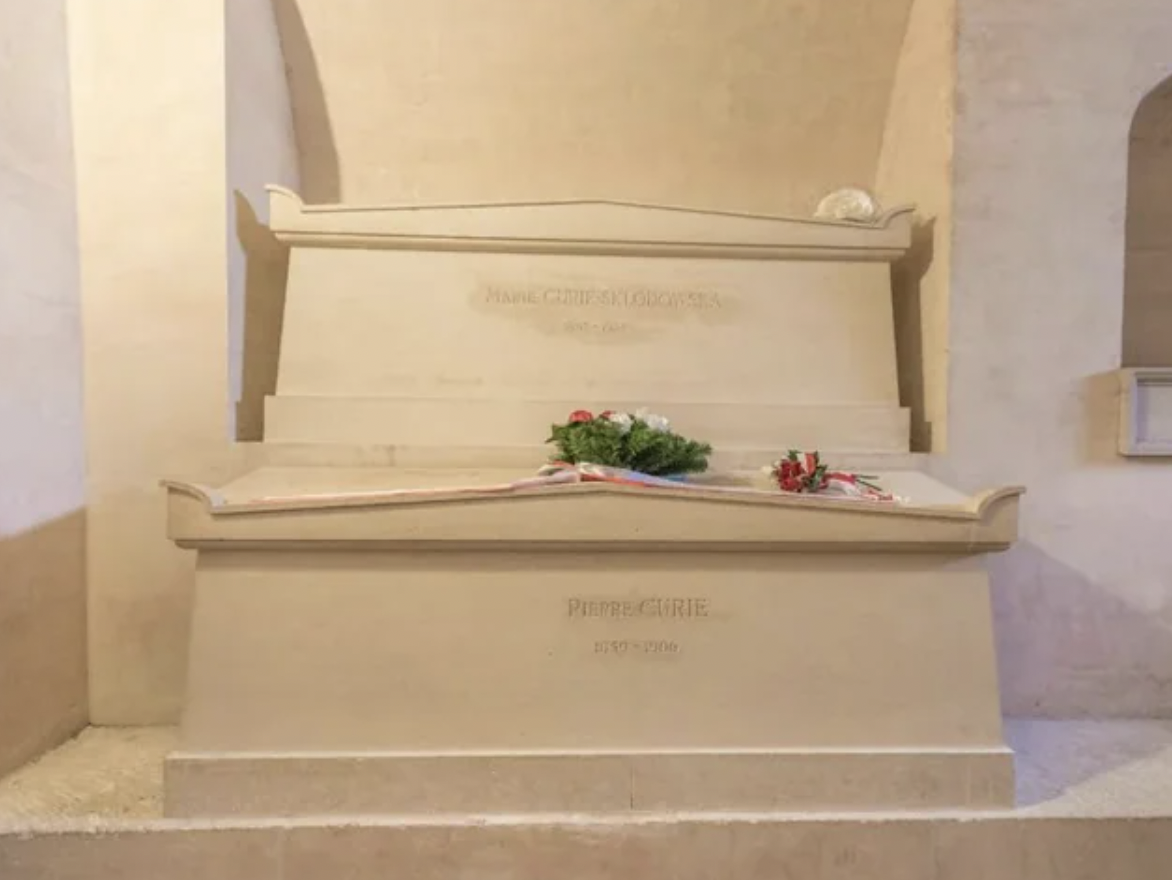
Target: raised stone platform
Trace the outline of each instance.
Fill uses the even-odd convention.
[[[175,736],[167,730],[93,730],[0,783],[0,876],[7,880],[156,880],[164,869],[168,880],[211,877],[221,880],[316,880],[321,877],[378,878],[400,874],[425,880],[488,876],[520,880],[565,876],[610,880],[641,878],[768,880],[789,876],[822,880],[1100,880],[1157,880],[1172,860],[1172,723],[1149,721],[1054,721],[1008,720],[1006,733],[1018,756],[1018,808],[972,812],[916,811],[899,814],[681,813],[618,818],[599,815],[411,815],[353,818],[162,820],[161,767]]]

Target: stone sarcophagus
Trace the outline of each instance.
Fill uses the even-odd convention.
[[[717,214],[624,204],[583,203],[374,210],[305,207],[287,190],[272,191],[272,228],[292,249],[277,391],[266,407],[267,441],[384,445],[435,450],[460,442],[497,449],[540,446],[551,424],[577,408],[649,407],[724,450],[776,451],[777,444],[857,452],[907,452],[909,416],[899,405],[889,266],[910,244],[911,211],[897,209],[870,226]]]
[[[599,203],[396,209],[306,207],[285,191],[273,190],[272,228],[293,247],[279,383],[267,411],[267,444],[385,445],[395,467],[263,467],[223,487],[168,483],[170,537],[198,554],[188,683],[180,749],[167,761],[167,807],[172,816],[708,810],[853,810],[1007,805],[1013,798],[1012,756],[1003,743],[984,556],[1016,540],[1019,488],[965,497],[907,466],[907,415],[897,400],[889,266],[910,243],[910,211],[891,212],[872,224],[802,221]],[[716,472],[675,488],[532,481],[550,425],[574,408],[649,405],[716,446]],[[765,492],[750,471],[796,445],[871,463],[900,504]]]

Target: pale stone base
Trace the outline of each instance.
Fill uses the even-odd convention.
[[[415,755],[403,754],[232,755],[173,753],[166,762],[166,815],[189,818],[456,813],[511,813],[584,812],[613,814],[688,811],[854,811],[950,808],[985,809],[1013,804],[1014,778],[1012,752],[1002,749],[982,752],[810,751],[740,753]]]
[[[176,815],[340,814],[394,812],[605,812],[704,810],[979,808],[1012,804],[1013,767],[1003,739],[984,551],[1005,548],[1016,532],[1017,489],[950,504],[950,490],[918,474],[891,479],[925,501],[907,506],[785,498],[767,493],[724,495],[718,486],[648,490],[589,484],[498,495],[460,494],[470,480],[506,480],[482,473],[429,473],[438,496],[379,496],[419,477],[406,471],[264,468],[219,490],[172,486],[171,537],[198,550],[188,680],[179,753],[171,764],[169,800]]]
[[[840,557],[794,553],[423,552],[202,552],[198,569],[190,680],[182,749],[198,754],[175,760],[171,780],[176,815],[414,811],[575,811],[707,809],[888,809],[912,806],[985,807],[1012,803],[1012,760],[1002,745],[985,573],[977,560],[928,555],[858,554]],[[629,601],[655,601],[695,617],[615,620],[582,613]]]
[[[200,752],[614,752],[985,750],[1002,746],[986,574],[978,560],[933,555],[713,552],[423,551],[202,551],[197,569],[188,693],[183,720],[183,749]],[[656,616],[620,616],[648,606],[658,609]]]

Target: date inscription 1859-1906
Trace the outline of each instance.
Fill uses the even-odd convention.
[[[705,597],[678,597],[643,597],[631,598],[571,597],[566,600],[566,614],[570,620],[610,622],[629,621],[659,622],[669,624],[700,622],[710,619],[711,613],[710,600]],[[593,646],[593,654],[615,657],[648,657],[669,658],[679,655],[682,649],[680,642],[673,638],[628,638],[595,639]]]

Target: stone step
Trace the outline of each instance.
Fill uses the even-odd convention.
[[[541,445],[444,447],[297,443],[269,443],[236,444],[242,469],[267,466],[308,467],[388,467],[427,468],[431,467],[536,468],[549,460],[550,447]],[[857,471],[878,470],[925,470],[929,456],[921,453],[879,453],[863,451],[821,449],[822,458],[834,468]],[[713,471],[755,471],[775,460],[788,450],[777,448],[732,448],[718,447],[709,462]]]

